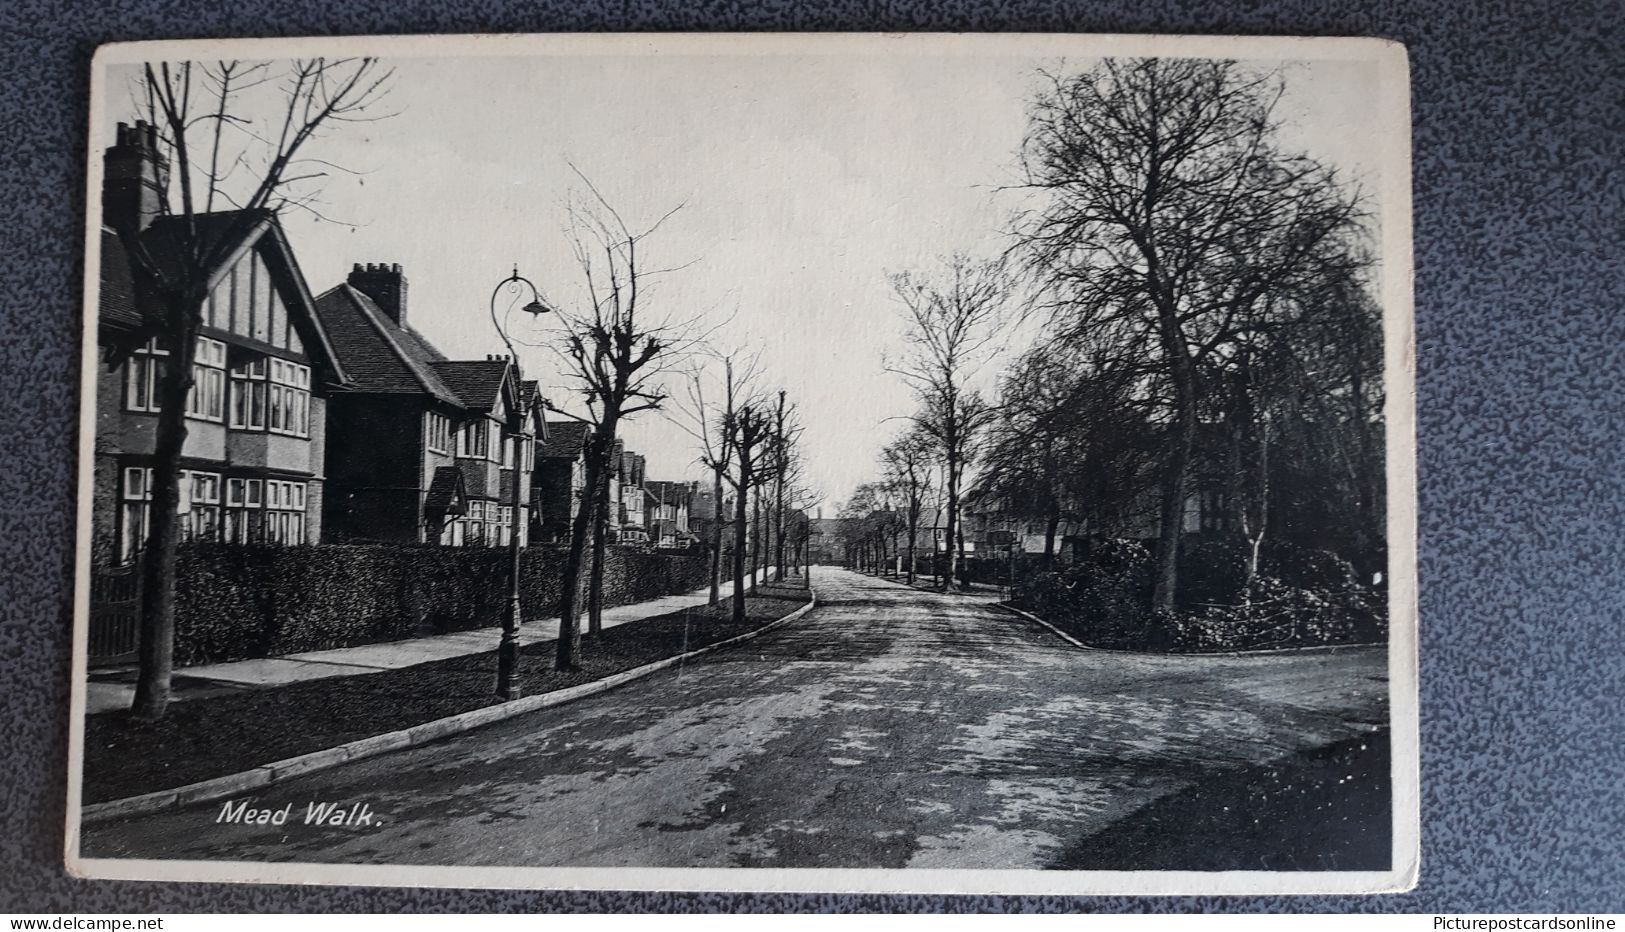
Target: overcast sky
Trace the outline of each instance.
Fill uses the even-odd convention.
[[[914,406],[905,386],[882,368],[882,353],[896,350],[900,324],[885,273],[925,267],[955,250],[990,256],[1006,245],[1001,232],[1014,201],[994,188],[1015,180],[1015,159],[1038,66],[1058,67],[1054,58],[810,55],[804,56],[576,57],[398,60],[386,121],[345,126],[313,144],[311,154],[367,173],[358,177],[336,176],[325,188],[323,213],[350,226],[293,214],[284,221],[313,293],[341,283],[353,262],[399,262],[410,280],[409,321],[452,357],[480,357],[503,349],[488,320],[490,291],[516,265],[556,303],[579,302],[582,276],[567,247],[563,204],[581,185],[568,166],[576,164],[635,228],[647,225],[678,204],[685,205],[644,245],[651,264],[688,267],[661,277],[649,299],[651,312],[732,322],[716,336],[720,346],[757,348],[770,388],[783,387],[800,407],[812,481],[824,494],[826,515],[875,470],[875,455]],[[1288,65],[1287,144],[1373,182],[1377,67],[1369,62],[1320,62]],[[651,479],[701,478],[690,437],[649,412],[623,428],[630,447],[648,456]],[[525,371],[556,391],[561,382],[556,358],[543,350],[524,350]],[[126,95],[108,96],[112,120],[133,118]],[[118,69],[111,87],[119,88],[134,71]]]

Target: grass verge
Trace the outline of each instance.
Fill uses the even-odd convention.
[[[375,673],[325,679],[175,703],[157,723],[138,723],[125,710],[87,716],[85,723],[83,802],[91,804],[199,782],[498,703],[495,693],[496,652],[490,651]],[[808,592],[786,580],[747,599],[744,623],[733,623],[728,605],[695,607],[612,628],[584,639],[579,671],[553,671],[554,639],[523,646],[520,670],[523,694],[528,696],[584,684],[752,631],[805,606]]]

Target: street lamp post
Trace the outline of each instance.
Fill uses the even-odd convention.
[[[509,605],[504,620],[498,655],[497,695],[504,700],[519,699],[523,693],[518,677],[519,629],[522,619],[520,582],[521,568],[521,528],[525,526],[522,516],[521,476],[525,460],[519,443],[521,420],[515,420],[509,551]],[[531,281],[519,275],[516,267],[512,275],[500,282],[491,295],[490,308],[493,325],[508,349],[516,386],[522,389],[519,361],[512,342],[497,313],[497,299],[504,289],[518,292],[521,284],[530,290],[531,300],[521,310],[536,317],[548,310],[541,300],[539,291]]]

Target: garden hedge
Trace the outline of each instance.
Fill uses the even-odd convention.
[[[507,606],[509,553],[501,548],[452,548],[410,545],[317,545],[292,547],[188,544],[177,555],[176,666],[285,655],[498,625]],[[609,548],[605,569],[605,604],[615,606],[693,590],[705,585],[709,562],[700,555]],[[560,547],[530,547],[522,554],[521,603],[525,620],[545,619],[558,611],[565,551]]]

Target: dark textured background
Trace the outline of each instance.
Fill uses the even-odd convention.
[[[1095,4],[1031,0],[821,0],[817,2],[489,0],[263,0],[255,3],[13,0],[0,9],[0,164],[4,165],[0,259],[0,675],[4,776],[0,798],[0,911],[397,910],[1160,910],[1625,911],[1625,441],[1625,328],[1620,243],[1625,100],[1619,3],[1188,0],[1124,0]],[[78,882],[61,869],[85,140],[89,56],[101,41],[168,37],[518,31],[703,29],[1108,31],[1382,36],[1410,47],[1414,92],[1421,580],[1423,872],[1414,894],[1371,898],[1176,899],[816,896],[443,891]]]

